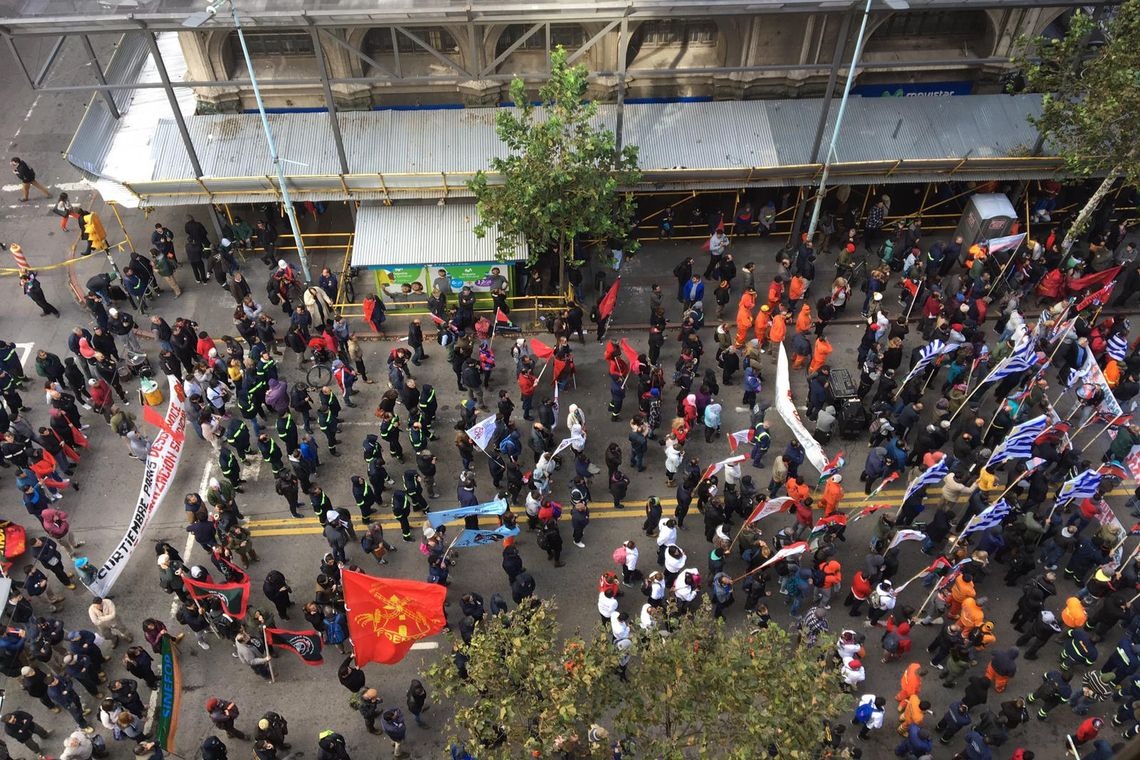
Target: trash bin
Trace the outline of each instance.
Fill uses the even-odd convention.
[[[164,400],[164,395],[158,383],[151,379],[145,377],[140,379],[140,390],[145,404],[149,406],[158,406],[162,404]]]

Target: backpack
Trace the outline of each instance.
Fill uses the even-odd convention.
[[[623,545],[615,549],[612,555],[612,558],[615,564],[624,565],[627,558],[627,548]]]
[[[874,707],[872,702],[865,702],[858,705],[854,713],[854,718],[857,723],[865,725],[872,717],[874,712]]]

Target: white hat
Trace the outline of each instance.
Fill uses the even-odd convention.
[[[285,260],[278,260],[277,265],[278,263],[278,268],[279,270],[283,270],[288,268],[288,265]]]
[[[842,475],[840,474],[836,474],[832,476],[832,481],[836,483],[841,483],[842,481]]]
[[[330,510],[326,512],[326,520],[331,521],[335,521],[340,519],[340,513],[336,510]]]
[[[112,307],[108,309],[108,315],[113,318],[117,317],[118,313],[118,310],[114,307]]]
[[[880,292],[875,292],[873,296],[873,300],[877,302],[882,301],[883,299],[883,294]]]

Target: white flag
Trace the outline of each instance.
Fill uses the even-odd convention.
[[[910,529],[899,529],[887,548],[892,548],[905,541],[918,540],[924,540],[928,537],[922,531]]]
[[[494,434],[496,420],[496,416],[488,416],[466,431],[468,436],[478,445],[480,449],[485,451],[487,446]]]
[[[761,565],[760,568],[766,568],[792,556],[796,556],[804,552],[808,547],[807,541],[801,541],[789,545],[779,550],[768,560]]]
[[[585,444],[585,439],[580,436],[572,436],[562,440],[556,447],[551,456],[556,456],[565,449],[573,445],[582,446]]]

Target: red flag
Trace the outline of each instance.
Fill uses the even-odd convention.
[[[721,216],[714,232],[723,232],[725,228],[723,214]],[[711,234],[702,245],[701,250],[707,253],[711,248]]]
[[[1109,269],[1091,274],[1069,281],[1068,286],[1070,292],[1075,293],[1079,292],[1087,288],[1105,283],[1114,279],[1122,269],[1121,265]]]
[[[851,518],[851,522],[855,522],[862,518],[880,510],[895,506],[890,504],[874,504],[866,507],[857,514]]]
[[[430,315],[434,323],[438,326],[442,326],[446,324],[446,322],[444,319],[433,313],[430,314]]]
[[[599,303],[597,309],[600,320],[609,318],[616,304],[617,294],[620,284],[621,278],[620,274]]]
[[[447,591],[444,586],[416,581],[373,577],[346,569],[342,573],[345,606],[347,610],[349,633],[355,647],[356,661],[360,666],[370,662],[393,664],[402,660],[414,642],[440,632],[446,624],[443,606]]]
[[[501,308],[496,308],[496,322],[499,323],[510,324],[511,322],[509,316],[504,313]]]
[[[1116,281],[1114,280],[1109,282],[1102,288],[1088,295],[1083,299],[1074,307],[1074,311],[1078,312],[1093,304],[1100,306],[1106,303],[1112,292]]]
[[[173,439],[180,442],[184,440],[184,434],[176,431],[171,428],[164,417],[153,407],[149,405],[143,405],[143,420],[157,427],[167,434]]]
[[[541,359],[548,360],[553,356],[554,352],[553,347],[547,345],[535,338],[531,338],[530,343],[531,349],[535,356]]]
[[[552,384],[556,386],[559,376],[563,371],[566,366],[567,362],[556,358],[555,357],[554,362],[552,378]]]
[[[637,351],[633,347],[629,345],[625,338],[620,339],[620,345],[622,352],[628,361],[630,366],[630,371],[634,373],[638,373],[640,369],[640,364]]]

